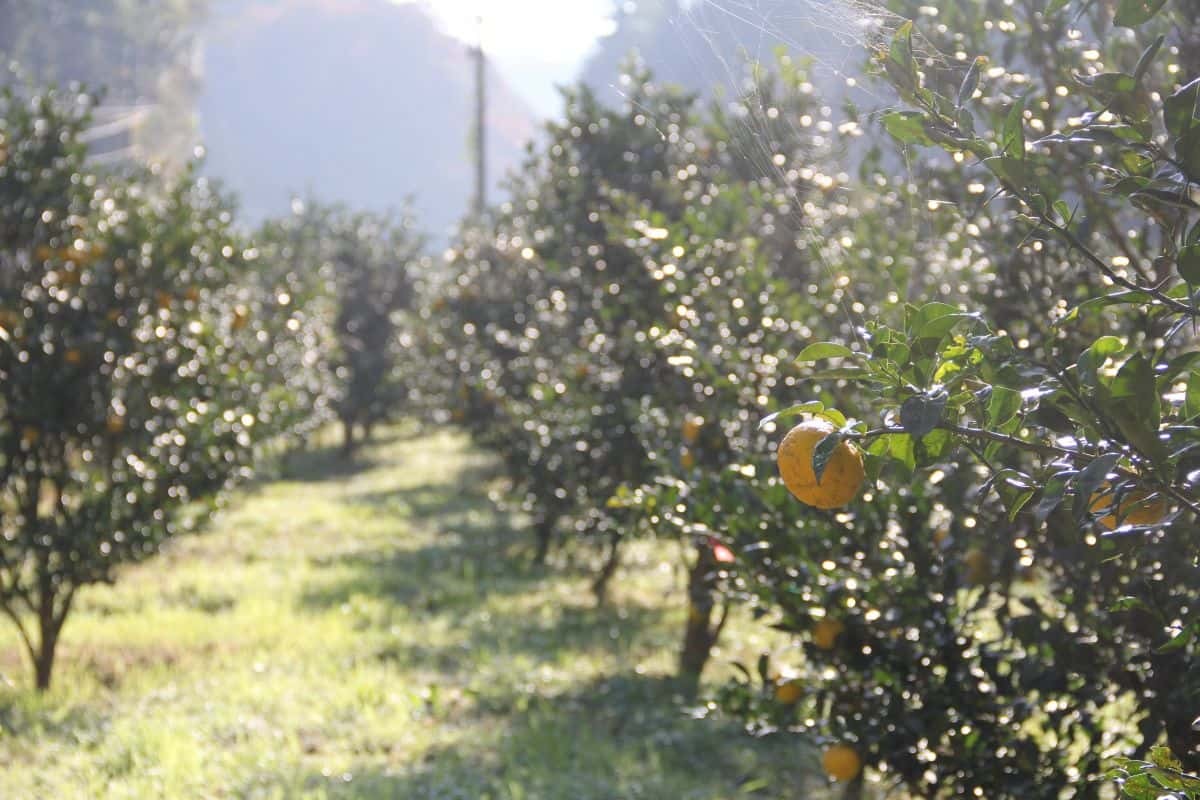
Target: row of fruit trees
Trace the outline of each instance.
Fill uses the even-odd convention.
[[[340,420],[348,450],[400,407],[452,421],[500,459],[513,503],[528,515],[533,558],[551,564],[557,547],[596,553],[595,598],[606,602],[628,541],[644,536],[683,542],[687,573],[679,661],[682,684],[693,692],[732,612],[789,634],[799,646],[763,658],[716,691],[709,713],[740,718],[755,735],[799,737],[822,745],[827,773],[859,793],[867,775],[921,797],[1102,797],[1114,779],[1128,798],[1200,797],[1200,668],[1196,528],[1200,511],[1200,355],[1195,348],[1200,272],[1200,27],[1189,1],[894,3],[873,15],[871,78],[888,108],[837,115],[815,94],[804,61],[788,56],[750,71],[751,93],[708,102],[631,74],[623,107],[606,107],[584,88],[565,93],[564,111],[511,180],[509,200],[463,232],[441,262],[427,260],[409,221],[307,203],[250,235],[238,231],[232,203],[196,173],[102,172],[86,160],[87,96],[61,91],[4,95],[0,114],[0,606],[20,631],[41,689],[49,685],[56,644],[78,587],[115,579],[119,565],[151,556],[168,536],[197,525],[227,485],[267,468],[329,421]]]

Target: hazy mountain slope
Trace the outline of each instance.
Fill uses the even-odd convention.
[[[661,80],[707,94],[716,85],[735,87],[745,79],[745,58],[770,63],[781,46],[794,56],[813,57],[812,80],[835,107],[846,93],[845,77],[860,74],[866,56],[855,40],[863,35],[858,22],[839,0],[640,0],[635,5],[619,10],[615,32],[602,39],[583,69],[581,79],[610,103],[620,100],[619,75],[632,52]]]
[[[379,209],[398,207],[408,195],[414,196],[423,226],[438,235],[464,214],[473,190],[473,169],[468,148],[473,112],[473,65],[463,44],[441,33],[421,9],[377,0],[246,0],[216,5],[206,37],[203,92],[199,104],[202,136],[208,148],[208,170],[240,193],[248,219],[285,212],[292,194],[311,191],[320,199]],[[520,158],[524,142],[535,133],[530,115],[494,71],[490,74],[489,165],[493,183]]]

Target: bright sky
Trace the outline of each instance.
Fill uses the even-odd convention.
[[[477,18],[483,19],[482,34],[484,47],[516,91],[528,102],[535,112],[548,116],[558,113],[560,104],[554,86],[572,82],[598,38],[611,31],[614,0],[397,0],[397,2],[416,2],[429,7],[448,33],[467,42],[475,42],[481,33]]]

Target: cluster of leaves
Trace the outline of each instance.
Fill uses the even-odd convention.
[[[230,204],[191,170],[169,181],[142,169],[102,174],[88,160],[84,141],[93,99],[74,90],[0,94],[0,513],[0,607],[20,631],[41,689],[49,684],[57,641],[79,587],[114,580],[118,566],[150,557],[166,539],[195,525],[225,486],[249,475],[260,448],[306,418],[312,407],[299,382],[280,379],[303,368],[303,353],[288,344],[303,315],[279,288],[267,292],[248,279],[256,254],[235,235]],[[270,296],[271,316],[251,320],[249,307]]]

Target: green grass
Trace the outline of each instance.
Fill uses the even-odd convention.
[[[528,535],[489,500],[493,466],[454,435],[396,430],[349,465],[332,450],[314,452],[295,462],[292,477],[239,494],[204,535],[182,539],[154,561],[127,571],[116,586],[83,591],[64,632],[53,691],[35,694],[12,629],[0,627],[0,798],[341,797],[386,798],[819,798],[827,795],[814,753],[792,742],[750,739],[732,724],[692,720],[671,679],[683,618],[676,552],[667,545],[640,544],[631,550],[608,609],[592,607],[587,569],[562,562],[541,570],[528,564]],[[718,677],[733,657],[751,656],[768,644],[760,628],[735,623],[711,670]]]

